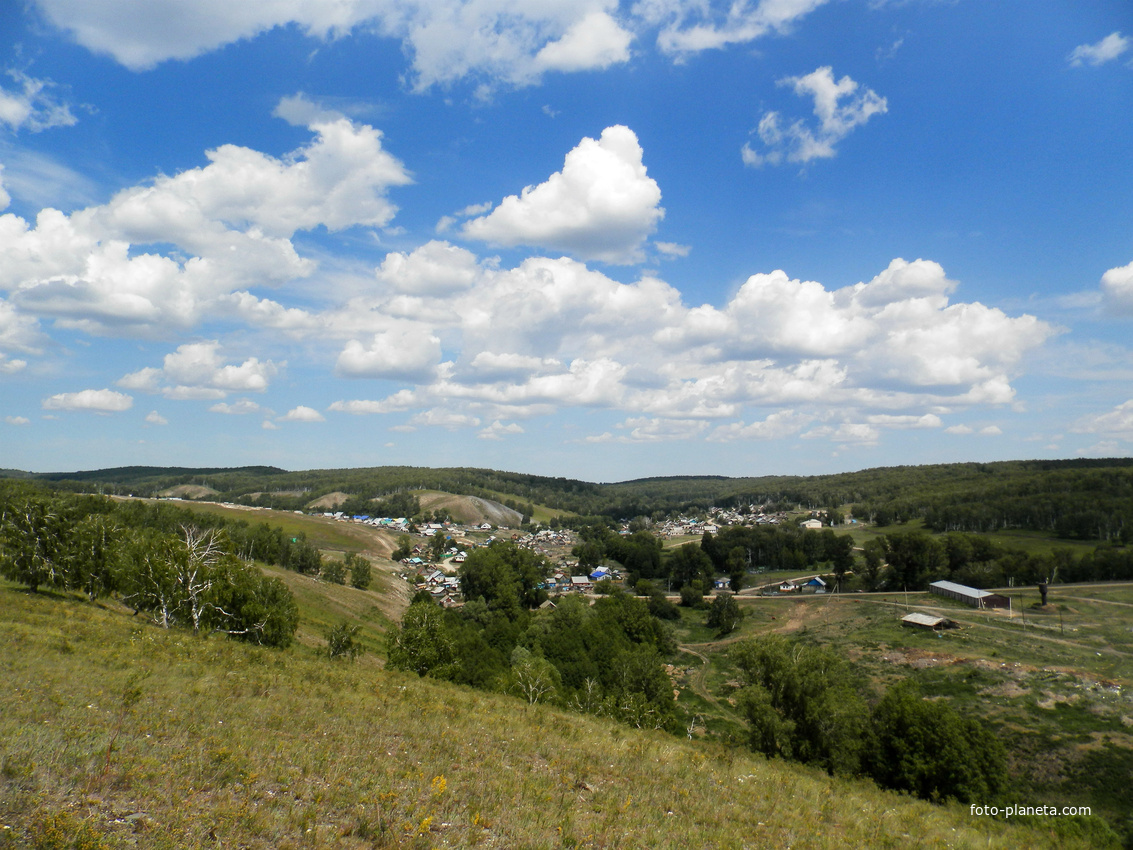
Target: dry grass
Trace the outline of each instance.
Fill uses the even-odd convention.
[[[867,783],[837,781],[805,769],[593,719],[357,664],[328,661],[301,644],[284,653],[157,629],[116,611],[69,598],[30,594],[0,583],[0,667],[6,686],[0,698],[0,846],[197,848],[546,847],[676,848],[809,847],[1073,847],[1065,836],[969,815],[967,807],[939,807],[880,791]]]

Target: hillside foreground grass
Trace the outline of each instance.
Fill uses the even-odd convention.
[[[222,638],[159,629],[111,603],[93,604],[69,594],[35,594],[0,581],[0,666],[6,686],[0,696],[0,847],[66,848],[579,847],[1091,847],[1089,837],[1075,837],[1071,822],[1028,825],[972,815],[966,806],[938,806],[711,744],[684,740],[365,665],[330,660],[302,642],[285,651],[262,649]]]

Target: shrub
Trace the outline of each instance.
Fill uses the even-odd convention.
[[[681,605],[685,607],[694,608],[700,608],[704,603],[704,595],[699,586],[687,584],[682,586],[680,591]]]
[[[362,648],[355,638],[359,628],[344,621],[330,630],[327,635],[327,644],[326,651],[330,659],[344,657],[352,660],[362,653]]]
[[[321,573],[321,578],[325,581],[340,585],[344,585],[346,580],[347,572],[347,567],[345,563],[336,559],[331,559],[323,562]]]

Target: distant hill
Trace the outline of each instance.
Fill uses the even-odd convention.
[[[496,525],[518,527],[524,519],[520,513],[495,501],[474,496],[462,496],[437,492],[417,493],[422,509],[432,511],[447,510],[454,520],[468,524],[480,524],[487,522]]]
[[[59,482],[64,481],[116,483],[120,484],[139,483],[147,483],[162,478],[218,476],[241,474],[257,476],[269,476],[285,474],[285,470],[268,466],[254,466],[231,468],[198,468],[131,466],[86,471],[38,473],[19,473],[15,475],[8,475],[8,471],[4,471],[4,477],[27,477],[47,481]]]
[[[827,510],[882,525],[918,518],[935,531],[995,531],[1012,528],[1030,529],[1070,539],[1133,542],[1133,458],[1012,461],[889,467],[818,476],[766,476],[762,477],[680,476],[647,478],[607,484],[486,469],[398,467],[287,471],[275,467],[253,466],[228,469],[136,467],[31,475],[63,489],[152,496],[179,485],[210,487],[223,500],[299,511],[333,493],[367,501],[406,492],[433,491],[494,501],[519,514],[601,516],[616,519],[718,507]]]

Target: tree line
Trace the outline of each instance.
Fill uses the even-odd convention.
[[[116,502],[98,497],[51,494],[36,488],[9,485],[0,488],[0,574],[31,589],[80,590],[93,600],[111,595],[164,628],[185,627],[197,633],[218,632],[266,646],[289,646],[298,625],[298,610],[291,592],[280,580],[267,577],[248,560],[253,557],[294,568],[310,566],[310,552],[304,542],[286,540],[268,530],[191,515],[168,507]]]
[[[868,776],[883,787],[903,791],[937,802],[952,798],[963,803],[996,801],[1007,788],[1007,760],[1004,746],[985,724],[960,714],[942,702],[925,700],[912,682],[906,680],[890,687],[871,706],[864,694],[865,686],[842,658],[828,649],[774,635],[745,640],[732,650],[731,657],[739,671],[741,686],[735,694],[736,703],[747,724],[750,748],[757,752],[813,765],[833,775]]]

